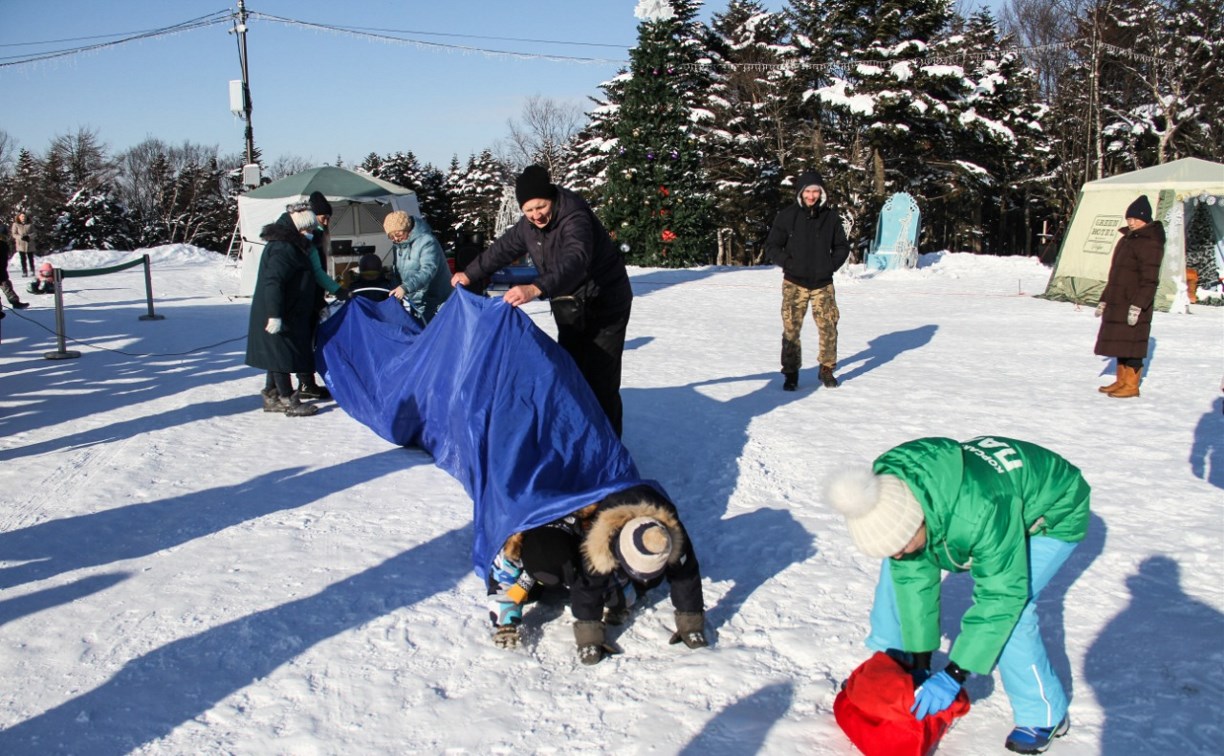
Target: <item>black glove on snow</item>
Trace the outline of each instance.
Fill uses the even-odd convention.
[[[669,643],[676,644],[682,642],[690,649],[708,647],[704,629],[704,612],[683,612],[677,611],[675,615],[677,630],[671,637]]]

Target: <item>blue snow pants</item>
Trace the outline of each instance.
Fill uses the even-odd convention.
[[[1036,610],[1036,599],[1078,544],[1042,536],[1034,536],[1028,539],[1029,565],[1029,599],[996,665],[1012,707],[1015,725],[1025,727],[1051,727],[1059,724],[1067,712],[1068,702],[1064,688],[1052,669],[1040,632]],[[871,650],[904,649],[889,558],[883,560],[870,619],[871,631],[865,643]]]

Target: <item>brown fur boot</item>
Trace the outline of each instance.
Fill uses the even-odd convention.
[[[1130,398],[1140,396],[1139,388],[1141,369],[1125,367],[1123,369],[1123,385],[1118,389],[1108,394],[1114,398]]]
[[[1108,394],[1119,389],[1123,386],[1123,382],[1122,378],[1123,374],[1123,367],[1121,363],[1117,363],[1115,377],[1115,381],[1108,385],[1099,387],[1097,391]]]

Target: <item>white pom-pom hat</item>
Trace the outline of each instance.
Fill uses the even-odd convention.
[[[924,515],[920,504],[904,481],[893,475],[877,475],[868,470],[848,470],[834,475],[826,482],[824,500],[844,516],[853,541],[859,550],[867,556],[881,558],[896,555],[911,541],[924,521]]]

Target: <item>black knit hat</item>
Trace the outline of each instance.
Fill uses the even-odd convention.
[[[1140,195],[1137,199],[1128,206],[1124,217],[1137,219],[1149,224],[1153,222],[1153,218],[1152,209],[1149,201],[1145,195]]]
[[[332,207],[328,201],[322,193],[318,191],[314,191],[309,196],[309,202],[311,210],[317,215],[326,215],[330,217],[333,213]]]
[[[564,529],[545,525],[526,531],[523,535],[521,546],[521,558],[525,571],[543,585],[555,585],[563,582],[567,565],[575,562],[577,557],[575,538]]]
[[[376,253],[368,253],[361,256],[358,266],[359,272],[375,271],[380,272],[384,269],[381,258]]]
[[[556,188],[551,182],[550,175],[545,167],[537,165],[531,165],[526,167],[516,180],[516,197],[520,208],[531,199],[540,199],[553,200],[556,196]]]

